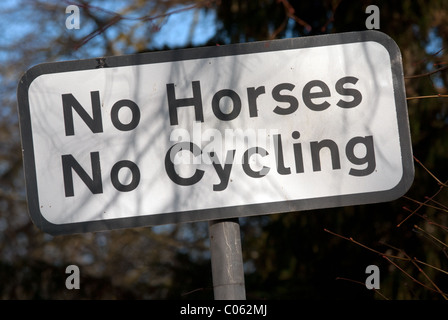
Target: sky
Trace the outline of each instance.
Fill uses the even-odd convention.
[[[186,10],[189,6],[184,6],[180,5],[174,7],[166,13],[166,17],[154,21],[154,24],[157,28],[150,30],[153,33],[152,48],[157,49],[166,46],[173,48],[185,46],[189,41],[191,36],[191,41],[193,45],[200,45],[206,43],[216,32],[216,12],[212,9],[207,10],[197,9]],[[96,6],[112,12],[120,12],[126,2],[120,1],[109,1]],[[124,21],[119,23],[135,23],[135,20]],[[131,18],[138,16],[134,13],[127,15]],[[89,3],[94,7],[97,3],[93,1]],[[81,15],[82,18],[82,10]]]
[[[216,13],[213,9],[206,12],[202,10],[189,10],[178,13],[169,16],[163,26],[159,33],[156,34],[153,43],[154,47],[162,47],[165,45],[172,47],[179,47],[184,45],[188,42],[188,38],[190,33],[190,27],[185,26],[191,26],[196,14],[197,16],[197,25],[194,29],[192,40],[192,45],[200,45],[204,43],[212,37],[213,37],[216,32]]]

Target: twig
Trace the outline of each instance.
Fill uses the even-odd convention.
[[[436,288],[437,292],[439,292],[445,300],[448,300],[448,298],[445,293],[441,291],[441,290],[429,277],[416,263],[415,260],[411,260],[411,261],[415,267],[419,270],[419,272],[423,274],[426,279]],[[406,255],[407,257],[407,254]]]
[[[437,94],[437,95],[418,96],[412,97],[407,97],[406,100],[424,99],[427,98],[448,98],[448,95]]]
[[[421,77],[428,76],[435,73],[448,69],[448,66],[446,66],[441,68],[422,74],[409,76],[405,76],[404,79],[412,79]]]
[[[419,201],[406,196],[403,196],[403,198],[404,198],[411,201],[423,206],[427,206],[427,207],[442,211],[447,212],[448,214],[448,210],[441,207],[434,206],[427,203],[424,203]],[[427,198],[428,202],[432,199]]]
[[[434,269],[440,272],[444,273],[448,275],[448,272],[446,271],[429,264],[420,260],[415,257],[414,256],[413,260],[424,265]],[[401,249],[395,247],[389,244],[382,242],[380,242],[380,243],[393,249],[400,252],[410,259],[409,255],[407,255],[405,251]]]
[[[139,20],[146,21],[155,20],[160,18],[164,18],[170,15],[186,11],[197,8],[209,6],[216,1],[212,0],[205,0],[198,3],[194,4],[162,14],[157,15],[153,16],[146,15],[137,17],[128,16],[120,14],[114,11],[108,10],[101,7],[82,2],[80,3],[69,1],[64,1],[68,4],[73,4],[83,8],[87,10],[93,10],[102,12],[108,14],[112,16],[120,16],[120,20],[135,20],[135,21]]]
[[[448,272],[442,269],[436,267],[420,260],[414,257],[414,260],[419,263],[436,270],[440,272],[444,273],[448,275]]]
[[[206,0],[198,3],[165,13],[153,16],[148,16],[132,17],[123,15],[97,6],[93,6],[84,2],[80,3],[73,3],[84,8],[88,13],[92,9],[97,11],[101,11],[110,15],[112,15],[112,17],[109,21],[104,24],[99,24],[98,28],[86,36],[81,39],[75,47],[75,50],[79,49],[80,47],[84,45],[92,39],[97,36],[104,33],[108,28],[114,25],[123,20],[131,20],[148,22],[186,11],[191,10],[197,8],[206,7],[217,1],[211,0]],[[91,14],[89,15],[92,17],[94,16]]]
[[[288,0],[278,0],[279,3],[280,1],[283,5],[285,9],[285,12],[288,18],[292,18],[295,21],[300,25],[304,27],[308,32],[312,29],[311,25],[306,22],[295,15],[295,10],[289,2]]]
[[[387,260],[398,269],[401,271],[408,277],[413,281],[422,286],[432,291],[436,292],[436,290],[430,287],[419,281],[413,277],[398,265],[387,257],[388,256],[383,256],[383,258],[385,258]]]
[[[387,260],[392,264],[398,269],[415,282],[428,289],[434,292],[437,292],[442,295],[443,298],[448,300],[447,294],[441,291],[438,287],[426,274],[416,263],[420,263],[428,266],[434,269],[442,272],[448,274],[448,273],[440,269],[416,259],[416,258],[412,259],[407,255],[405,251],[384,243],[381,243],[402,253],[405,257],[401,257],[380,252],[365,245],[356,241],[351,237],[346,237],[338,234],[327,229],[324,229],[324,231],[341,238],[352,242],[359,245],[364,248],[376,253],[380,255]],[[436,289],[430,287],[414,278],[397,264],[390,259],[391,258],[398,259],[404,261],[410,261],[423,275]],[[350,281],[356,282],[358,281],[351,280]],[[340,278],[343,279],[348,280],[350,279]]]
[[[440,186],[439,190],[433,195],[430,197],[425,197],[426,200],[420,204],[419,205],[414,211],[399,223],[398,222],[397,227],[399,227],[419,210],[425,205],[439,194],[445,186],[447,186],[448,181],[445,183],[443,183],[428,169],[414,156],[414,160],[424,168],[437,182]]]
[[[343,280],[348,281],[359,284],[363,286],[366,284],[359,281],[347,278],[341,277],[337,277],[336,280]],[[379,291],[377,289],[373,288],[372,289],[373,291],[378,294],[384,299],[386,300],[390,300]]]
[[[426,235],[427,236],[431,239],[435,241],[443,246],[447,247],[448,249],[448,245],[443,242],[437,238],[427,232],[423,229],[416,225],[414,225],[414,229],[415,228]]]
[[[448,210],[448,206],[445,205],[433,199],[429,199],[428,197],[425,196],[425,199],[428,199],[431,201],[444,208],[447,210]]]
[[[439,185],[446,187],[448,187],[448,180],[446,183],[442,183],[432,172],[423,165],[421,161],[420,161],[414,156],[413,155],[414,160],[426,170],[431,176],[432,177],[436,180]],[[448,95],[447,96],[448,98]]]
[[[428,219],[426,215],[421,215],[417,213],[414,214],[421,218],[425,220],[428,224],[436,226],[442,229],[446,232],[448,232],[448,227],[435,222],[429,219]],[[413,212],[414,211],[404,206],[403,209],[409,212]]]
[[[398,224],[397,223],[397,227],[399,227],[412,216],[417,213],[418,209],[419,210],[428,202],[433,198],[437,196],[443,189],[443,186],[441,186],[437,192],[431,197],[428,198],[425,202],[421,204],[413,211],[412,211],[410,215],[409,215]]]
[[[205,290],[207,288],[196,288],[198,289],[190,290],[192,291],[182,293],[181,296],[186,296],[196,292]]]
[[[409,261],[410,259],[405,258],[397,256],[384,253],[371,248],[359,242],[354,240],[352,237],[348,238],[333,232],[327,229],[324,229],[324,231],[329,233],[333,235],[352,242],[368,250],[380,255],[381,256],[388,256],[388,257],[406,261]]]
[[[287,17],[278,28],[276,28],[272,34],[271,34],[269,38],[271,39],[271,40],[276,38],[279,33],[283,31],[286,27],[288,19],[288,17]]]
[[[97,29],[81,39],[75,46],[75,50],[77,50],[88,42],[95,37],[103,33],[110,27],[122,20],[121,15],[117,15],[112,18],[105,24],[97,28]]]

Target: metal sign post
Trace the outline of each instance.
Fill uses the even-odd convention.
[[[210,247],[214,295],[215,300],[245,300],[246,298],[244,279],[244,274],[241,243],[240,228],[238,217],[233,219],[219,220],[214,220],[209,222]]]

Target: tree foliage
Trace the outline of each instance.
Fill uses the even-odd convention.
[[[189,10],[195,17],[204,12],[216,12],[216,34],[199,45],[215,45],[342,32],[365,30],[366,6],[374,3],[380,10],[380,30],[393,38],[401,49],[402,54],[416,173],[413,186],[405,197],[389,203],[253,217],[240,219],[246,276],[247,297],[254,299],[361,299],[386,298],[395,299],[447,299],[448,287],[448,185],[448,71],[448,3],[443,0],[414,1],[280,0],[245,1],[241,0],[194,1],[190,0],[128,1],[66,1],[23,0],[2,3],[0,25],[5,34],[0,41],[0,142],[0,299],[164,299],[171,298],[182,299],[213,298],[207,222],[53,237],[43,233],[32,224],[27,213],[15,93],[18,79],[25,70],[38,63],[149,51],[174,49],[167,47],[154,47],[154,36],[162,34],[168,18]],[[366,277],[365,268],[372,264],[379,265],[381,272],[381,296],[362,285]],[[65,29],[65,6],[75,4],[81,8],[81,27],[78,31]],[[81,290],[65,289],[65,266],[77,264],[81,271]],[[194,19],[186,26],[192,35],[200,24]],[[195,46],[190,36],[184,47]]]

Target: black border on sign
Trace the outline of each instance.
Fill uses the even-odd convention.
[[[297,38],[218,46],[176,50],[130,55],[102,58],[103,67],[116,67],[217,57],[325,46],[372,41],[381,44],[389,53],[392,71],[394,92],[402,159],[403,174],[399,183],[393,189],[374,192],[265,203],[176,212],[112,219],[63,224],[54,224],[45,219],[40,210],[37,183],[29,103],[28,90],[32,82],[41,75],[48,74],[95,69],[99,67],[99,59],[91,59],[40,64],[29,69],[22,77],[18,85],[17,92],[20,125],[28,207],[32,221],[45,232],[55,235],[135,227],[210,220],[326,208],[392,201],[404,195],[412,184],[414,177],[414,168],[403,74],[401,54],[397,44],[387,35],[379,31],[367,30],[369,31],[353,32]]]

